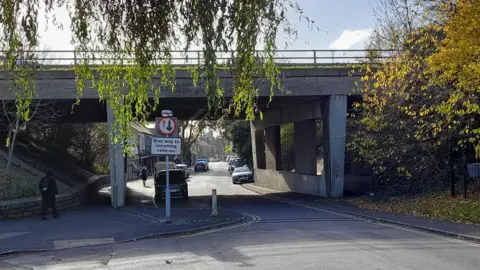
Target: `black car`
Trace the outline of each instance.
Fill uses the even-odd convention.
[[[229,171],[231,175],[235,169],[235,168],[240,167],[244,167],[242,166],[246,165],[246,164],[244,159],[237,158],[235,159],[231,159],[229,163]]]
[[[188,200],[189,197],[188,192],[188,186],[185,175],[184,171],[180,169],[169,170],[169,175],[170,197],[173,198],[179,198],[183,199]],[[166,171],[162,169],[157,175],[154,180],[155,184],[155,200],[160,200],[165,198],[166,178]]]
[[[207,167],[205,163],[206,162],[201,161],[197,161],[194,166],[194,172],[202,171],[206,172],[207,171]]]
[[[187,165],[185,164],[176,164],[175,167],[175,169],[178,169],[183,171],[184,173],[185,178],[188,179],[190,175],[190,173]]]

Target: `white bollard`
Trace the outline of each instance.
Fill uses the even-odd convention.
[[[217,198],[216,189],[212,189],[212,216],[214,216],[214,217],[218,215],[217,204]]]

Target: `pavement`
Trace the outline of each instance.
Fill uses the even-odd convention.
[[[219,213],[230,211],[240,212],[250,217],[249,222],[183,236],[137,241],[107,245],[84,247],[38,253],[19,254],[0,257],[0,268],[7,269],[169,269],[275,269],[353,269],[357,270],[386,269],[446,269],[480,269],[480,244],[395,225],[380,223],[320,207],[315,207],[305,204],[296,204],[267,197],[246,189],[239,185],[233,185],[225,163],[210,163],[210,172],[194,174],[189,183],[189,188],[192,204],[207,211],[212,187],[217,190],[218,196]],[[148,202],[144,201],[139,207],[148,207]]]
[[[476,225],[451,222],[451,221],[426,218],[424,217],[384,212],[375,212],[361,208],[343,201],[320,198],[316,196],[312,196],[290,192],[284,192],[268,188],[258,186],[254,184],[244,184],[243,187],[259,194],[293,204],[299,204],[311,207],[320,207],[323,209],[336,212],[359,217],[368,219],[372,221],[387,223],[402,226],[408,227],[439,234],[480,243],[480,226]]]
[[[152,181],[144,188],[141,180],[128,183],[129,187],[134,189],[129,205],[118,210],[105,205],[92,205],[76,210],[61,212],[59,218],[53,219],[50,215],[46,221],[41,221],[39,216],[25,218],[13,220],[7,220],[0,222],[0,254],[4,253],[58,249],[117,243],[151,237],[158,237],[192,233],[234,224],[245,221],[245,216],[241,213],[230,211],[220,211],[217,217],[212,217],[211,207],[203,209],[195,205],[192,201],[172,200],[171,223],[165,223],[165,208],[163,202],[155,203],[152,199]]]

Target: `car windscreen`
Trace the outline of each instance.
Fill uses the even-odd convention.
[[[232,165],[236,167],[241,167],[245,165],[242,159],[236,159],[232,161]]]
[[[241,172],[251,172],[251,170],[247,167],[249,166],[244,166],[242,167],[238,167],[234,169],[234,173]]]
[[[183,171],[176,170],[174,171],[170,171],[169,174],[169,183],[172,184],[181,184],[185,183],[184,175]],[[157,179],[156,184],[162,185],[166,185],[166,173],[167,172],[163,171],[159,173]]]

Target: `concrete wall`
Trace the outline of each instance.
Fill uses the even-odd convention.
[[[351,76],[348,75],[353,69],[347,68],[286,69],[282,69],[281,80],[282,86],[290,92],[275,90],[275,96],[316,96],[340,94],[351,94],[355,88],[355,83],[359,83],[362,73],[356,73]],[[73,71],[49,70],[44,71],[38,71],[35,73],[37,93],[40,99],[52,99],[56,100],[65,99],[76,99],[77,95],[77,84],[75,80],[75,75]],[[185,70],[178,70],[176,74],[176,86],[174,92],[166,89],[162,91],[161,96],[169,98],[205,97],[205,92],[203,88],[204,82],[201,80],[198,81],[198,88],[194,86],[189,72]],[[221,79],[221,86],[225,91],[224,96],[229,97],[233,96],[233,87],[234,81],[231,73],[222,71],[218,74]],[[270,83],[266,80],[260,79],[256,79],[255,84],[259,91],[259,95],[268,97],[270,94]],[[89,99],[98,99],[98,94],[97,90],[91,88],[91,82],[87,80],[82,98]],[[0,72],[0,89],[9,89],[8,77],[12,75],[5,72]],[[14,99],[9,91],[0,91],[0,100],[5,99]],[[156,77],[152,78],[153,84],[160,86],[161,80]],[[151,97],[155,97],[152,93]]]
[[[326,179],[328,179],[327,186],[328,195],[332,197],[339,197],[343,196],[344,188],[345,151],[346,133],[347,96],[336,95],[330,97],[324,101],[322,108],[323,136],[324,152],[324,170]]]
[[[269,127],[269,128],[265,129],[264,137],[265,143],[265,149],[266,169],[281,171],[281,145],[280,126]]]
[[[125,169],[125,160],[123,156],[123,147],[120,142],[115,143],[117,144],[112,144],[113,140],[112,133],[113,133],[112,126],[115,120],[115,116],[110,106],[107,106],[108,127],[109,133],[109,167],[110,175],[109,175],[111,187],[111,203],[114,208],[121,207],[125,205],[126,190]],[[118,122],[117,127],[118,129]]]
[[[87,182],[84,183],[71,188],[64,193],[57,196],[57,209],[64,210],[75,209],[82,205],[82,203],[96,195],[97,190],[109,184],[109,175],[104,175],[102,176],[93,176],[89,178]],[[5,219],[11,219],[35,215],[39,215],[41,211],[41,199],[40,195],[35,197],[25,198],[6,201],[0,201],[0,220]]]
[[[331,197],[343,197],[344,188],[345,147],[346,129],[347,95],[333,95],[332,96],[320,97],[316,99],[281,108],[273,109],[264,115],[263,121],[254,121],[251,125],[252,133],[264,129],[266,164],[266,170],[258,170],[259,174],[255,176],[255,181],[264,186],[285,191],[292,191],[300,193],[313,194]],[[278,163],[281,159],[279,148],[281,143],[279,139],[279,125],[289,122],[294,122],[295,173],[281,172],[277,173],[271,172],[280,170]],[[325,161],[322,173],[318,176],[316,151],[317,147],[316,136],[316,124],[315,120],[321,118],[323,122],[323,138]],[[254,146],[253,153],[257,155],[261,154]]]
[[[314,195],[319,196],[325,196],[328,194],[326,192],[325,179],[323,175],[304,175],[296,173],[268,170],[256,169],[254,173],[255,173],[255,181],[256,185],[274,189],[287,192],[294,192]]]
[[[316,133],[316,121],[308,119],[294,123],[294,141],[295,163],[295,172],[303,174],[312,175],[317,175],[317,160]]]

